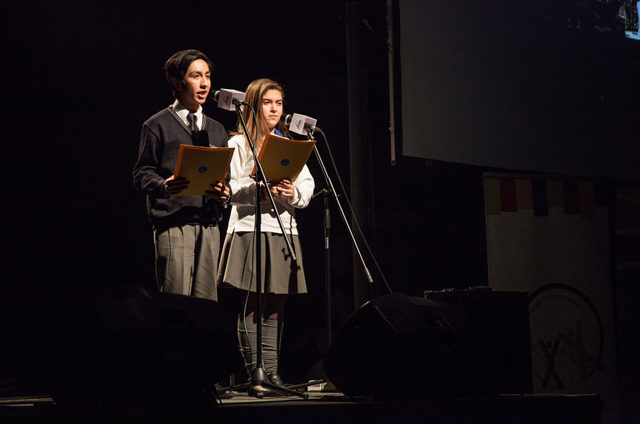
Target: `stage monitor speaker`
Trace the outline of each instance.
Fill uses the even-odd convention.
[[[487,287],[478,287],[473,289],[433,291],[425,292],[426,298],[460,307],[465,313],[482,343],[477,346],[477,354],[482,357],[483,368],[487,371],[484,377],[485,384],[492,391],[503,394],[516,394],[533,393],[529,306],[529,296],[527,292],[495,291]]]
[[[147,291],[133,286],[119,286],[110,289],[89,293],[72,302],[44,350],[42,365],[44,383],[48,392],[56,402],[85,406],[104,404],[150,406],[191,405],[197,407],[206,402],[215,402],[214,394],[216,382],[240,370],[244,366],[239,350],[235,326],[231,324],[220,304],[216,301],[174,294]]]
[[[401,294],[389,294],[368,302],[353,314],[337,332],[326,356],[323,366],[324,374],[337,388],[348,396],[366,396],[378,400],[446,398],[456,398],[494,395],[500,393],[493,377],[502,370],[487,368],[487,358],[495,352],[461,306],[450,303],[408,296]]]

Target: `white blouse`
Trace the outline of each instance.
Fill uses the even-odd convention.
[[[229,140],[228,145],[235,148],[231,161],[230,168],[231,175],[230,184],[232,191],[232,196],[230,202],[233,206],[227,231],[230,234],[234,232],[253,232],[255,223],[254,217],[255,213],[255,182],[250,176],[254,167],[254,161],[253,154],[246,150],[245,139],[243,135],[235,135]],[[287,234],[298,235],[295,217],[295,209],[305,208],[310,203],[315,184],[306,164],[293,184],[295,191],[294,197],[274,197],[275,204]],[[274,211],[268,198],[260,203],[261,217],[261,232],[282,233]]]

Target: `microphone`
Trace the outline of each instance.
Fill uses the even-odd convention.
[[[196,133],[193,138],[193,144],[196,146],[208,147],[212,147],[209,140],[209,136],[207,131],[205,130],[201,130]]]
[[[285,125],[289,126],[291,122],[293,115],[291,114],[287,114],[285,115],[281,115],[280,121],[281,120]]]
[[[231,89],[219,89],[221,90],[216,90],[211,93],[210,96],[213,100],[217,102],[219,108],[230,111],[236,111],[236,106],[243,105],[248,105],[248,103],[244,102],[245,94],[246,93]]]
[[[296,114],[294,113],[293,115],[289,114],[281,116],[281,120],[287,125],[289,126],[289,130],[296,133],[301,135],[305,135],[305,131],[309,131],[313,132],[317,130],[320,131],[320,128],[316,127],[317,120],[304,115]]]

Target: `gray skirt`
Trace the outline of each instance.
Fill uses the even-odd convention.
[[[262,293],[293,294],[307,293],[300,242],[298,235],[288,235],[297,259],[295,263],[289,254],[284,237],[280,234],[266,232],[261,234],[261,257]],[[235,232],[231,234],[227,234],[223,245],[217,277],[217,283],[219,287],[233,287],[252,292],[256,292],[255,245],[254,232]]]

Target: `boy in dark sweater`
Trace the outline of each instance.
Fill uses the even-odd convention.
[[[230,189],[227,181],[214,183],[204,196],[175,196],[188,187],[189,181],[173,176],[180,144],[203,145],[214,147],[227,147],[227,133],[221,124],[202,114],[202,106],[208,97],[211,86],[210,75],[211,62],[204,54],[196,50],[186,50],[174,54],[166,63],[164,69],[167,80],[172,87],[175,101],[172,105],[149,118],[143,125],[138,159],[133,171],[135,187],[146,194],[148,213],[154,232],[157,283],[161,291],[217,300],[217,292],[215,284],[219,256],[220,236],[218,224],[222,217],[220,205],[229,201]]]

